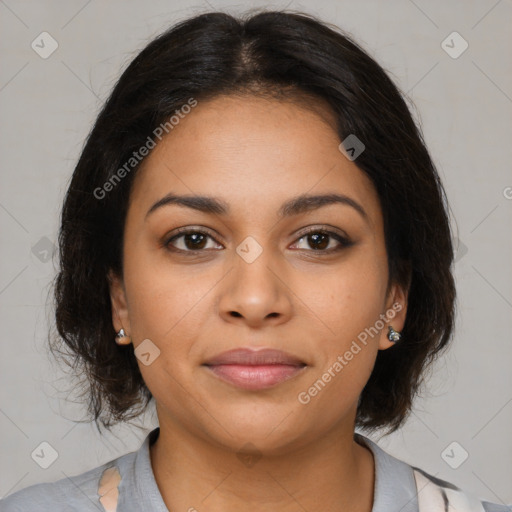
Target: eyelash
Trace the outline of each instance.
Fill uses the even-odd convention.
[[[319,234],[326,235],[338,241],[340,245],[338,247],[327,249],[297,249],[300,251],[312,252],[319,254],[328,255],[353,245],[353,242],[346,237],[336,232],[321,228],[315,227],[301,233],[294,243],[295,244],[309,235],[314,234]],[[186,250],[175,248],[170,245],[172,242],[188,234],[200,234],[208,236],[218,244],[213,235],[207,230],[194,229],[188,228],[181,228],[171,237],[166,239],[164,243],[165,248],[172,252],[196,254],[213,249]]]

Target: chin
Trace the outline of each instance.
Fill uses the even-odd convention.
[[[208,429],[213,437],[217,437],[218,442],[224,446],[228,446],[237,453],[242,447],[254,445],[257,450],[268,455],[281,455],[285,453],[294,445],[307,444],[308,432],[302,432],[296,428],[302,423],[296,421],[290,412],[290,408],[282,407],[263,408],[250,405],[246,408],[240,408],[235,411],[231,410],[225,411],[218,410],[219,414],[215,417],[221,425],[226,426],[226,431],[214,423],[215,433]]]

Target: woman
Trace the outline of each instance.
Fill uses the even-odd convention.
[[[93,420],[106,427],[137,417],[154,397],[159,426],[149,433],[140,449],[72,478],[25,488],[0,502],[1,510],[212,511],[442,511],[510,511],[510,507],[485,502],[390,455],[354,429],[396,431],[406,420],[426,369],[449,344],[454,326],[455,287],[451,269],[453,256],[445,193],[419,131],[399,91],[379,65],[345,35],[308,15],[265,11],[240,20],[223,13],[204,14],[182,22],[151,42],[125,70],[98,118],[74,172],[63,207],[60,241],[61,268],[55,283],[57,329],[75,364],[81,365],[90,385],[88,404]]]

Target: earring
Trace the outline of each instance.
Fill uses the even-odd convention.
[[[389,332],[387,338],[388,336],[388,340],[394,342],[394,343],[399,341],[401,337],[401,333],[397,331],[395,331],[390,325],[388,328]]]
[[[117,344],[122,345],[130,344],[132,342],[131,341],[130,337],[126,335],[124,329],[121,328],[119,332],[116,335],[116,336],[115,340]]]

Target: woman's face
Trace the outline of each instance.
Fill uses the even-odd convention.
[[[123,328],[132,338],[142,376],[156,401],[160,426],[181,429],[217,445],[238,448],[249,441],[273,454],[306,444],[337,428],[352,436],[358,398],[370,375],[379,349],[389,349],[386,318],[397,331],[402,329],[406,313],[404,292],[394,285],[387,296],[388,274],[382,216],[378,196],[369,178],[337,148],[340,142],[326,111],[321,115],[288,102],[248,97],[223,97],[198,104],[149,154],[134,181],[124,232],[124,275],[111,286],[115,329]],[[303,366],[289,368],[288,378],[271,385],[238,384],[224,380],[207,362],[227,350],[242,348],[283,350],[300,361]],[[191,202],[186,206],[175,201],[148,210],[168,194],[178,197],[204,197],[217,206],[205,208],[206,201]],[[308,200],[294,204],[298,197],[340,196],[342,201]],[[186,235],[177,231],[184,228],[194,233]],[[247,374],[238,368],[242,381]]]

